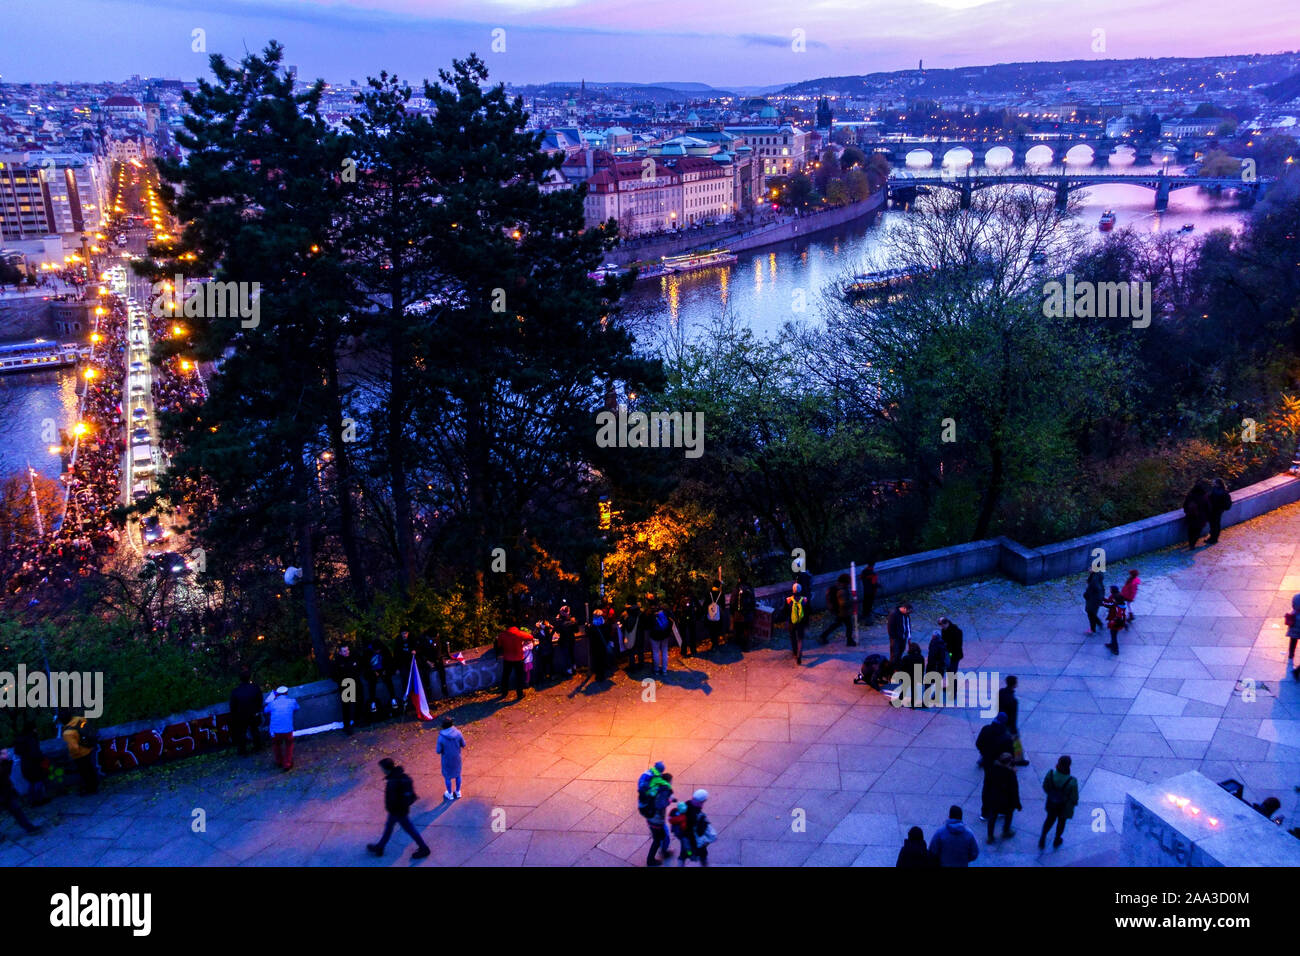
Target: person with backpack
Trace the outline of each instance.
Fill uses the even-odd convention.
[[[1131,623],[1135,618],[1132,608],[1141,584],[1138,569],[1130,569],[1126,580],[1120,592],[1125,601],[1127,610],[1126,623]]]
[[[95,754],[97,747],[97,740],[93,730],[85,717],[75,717],[66,710],[60,716],[60,720],[63,725],[62,736],[67,747],[69,758],[73,761],[80,778],[79,795],[88,796],[97,793],[99,784],[99,772],[95,762]]]
[[[647,818],[651,839],[646,861],[646,866],[660,866],[673,854],[667,820],[668,809],[674,802],[671,785],[673,777],[671,773],[664,772],[653,778],[647,788],[647,810],[651,815]]]
[[[676,626],[663,603],[659,602],[649,623],[647,634],[651,651],[652,673],[663,675],[667,675],[668,649]],[[647,595],[647,606],[654,606],[651,595]]]
[[[1099,571],[1091,571],[1088,576],[1083,595],[1091,635],[1104,626],[1098,614],[1105,601],[1105,590],[1103,574]]]
[[[725,586],[720,576],[710,587],[707,601],[705,606],[707,631],[711,642],[711,649],[715,650],[721,646],[725,627],[725,610],[724,606]]]
[[[745,578],[741,576],[731,600],[731,612],[734,638],[743,652],[749,650],[756,620],[756,600],[752,589]]]
[[[789,636],[791,647],[797,666],[801,666],[802,658],[802,648],[807,628],[808,600],[803,594],[801,584],[796,581],[792,586],[792,594],[785,599],[785,613],[790,622]]]
[[[704,803],[710,798],[706,789],[697,789],[690,800],[678,803],[676,811],[670,818],[674,834],[678,837],[680,844],[678,865],[683,867],[689,859],[697,860],[701,866],[708,866],[708,848],[716,839],[716,834],[704,810]]]
[[[411,859],[422,859],[431,855],[431,850],[409,818],[410,809],[418,798],[411,779],[392,758],[386,757],[378,762],[385,775],[384,804],[387,816],[380,842],[367,845],[367,849],[376,856],[381,856],[396,826],[400,826],[418,846]]]
[[[1056,832],[1052,847],[1059,847],[1063,841],[1063,833],[1067,820],[1071,818],[1079,800],[1078,780],[1071,773],[1071,757],[1061,755],[1054,770],[1049,770],[1045,776],[1042,787],[1046,795],[1046,818],[1043,825],[1038,843],[1039,849],[1044,849],[1047,834],[1054,822],[1056,826]]]
[[[852,601],[849,588],[850,580],[848,574],[841,574],[835,583],[830,586],[826,592],[827,610],[832,616],[831,622],[823,631],[819,638],[821,644],[828,644],[828,634],[840,627],[844,628],[847,646],[855,646],[857,642],[853,639],[852,626]]]
[[[1222,479],[1216,478],[1208,495],[1207,510],[1210,533],[1206,543],[1212,545],[1217,543],[1220,536],[1223,514],[1230,509],[1233,501]]]
[[[1107,626],[1110,633],[1110,642],[1106,645],[1113,655],[1118,655],[1118,634],[1127,624],[1127,607],[1117,586],[1111,585],[1110,594],[1102,604],[1108,608],[1107,621]]]

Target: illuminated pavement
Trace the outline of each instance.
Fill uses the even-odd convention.
[[[1253,802],[1276,794],[1291,825],[1300,781],[1300,687],[1289,679],[1282,616],[1300,585],[1300,505],[1228,530],[1216,547],[1154,554],[1109,570],[1108,583],[1120,583],[1127,566],[1141,567],[1144,584],[1117,660],[1086,630],[1081,576],[1028,588],[995,579],[913,596],[915,633],[945,612],[966,630],[966,668],[984,668],[1020,677],[1021,728],[1030,766],[1019,771],[1023,805],[1014,839],[988,846],[978,821],[980,774],[975,765],[974,737],[983,721],[974,711],[897,711],[881,696],[851,683],[864,653],[885,643],[878,624],[862,648],[811,646],[798,670],[783,647],[784,633],[743,660],[729,648],[674,667],[651,701],[642,700],[642,686],[621,674],[612,684],[581,688],[576,678],[513,704],[482,696],[453,708],[468,742],[464,800],[443,806],[434,732],[411,724],[300,739],[293,773],[275,772],[268,756],[212,755],[106,781],[96,798],[63,797],[44,811],[47,832],[0,843],[0,864],[120,864],[409,865],[410,840],[399,832],[381,861],[364,853],[383,823],[379,757],[392,753],[413,774],[421,798],[413,814],[435,854],[421,865],[642,865],[649,837],[634,804],[634,780],[654,759],[666,761],[680,795],[708,788],[708,811],[721,836],[709,856],[720,865],[892,865],[908,827],[920,824],[929,838],[956,801],[981,840],[979,865],[1116,864],[1124,796],[1129,786],[1198,768],[1213,780],[1237,777]],[[1035,840],[1043,819],[1042,776],[1062,752],[1072,755],[1083,797],[1060,850],[1038,853]],[[1233,690],[1244,677],[1257,682],[1254,703]],[[198,808],[204,811],[207,832],[191,832]]]

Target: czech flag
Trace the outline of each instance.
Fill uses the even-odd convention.
[[[414,650],[413,652],[407,686],[404,693],[404,697],[408,698],[413,706],[418,718],[425,721],[432,721],[433,717],[429,709],[425,692],[420,675],[419,667]]]

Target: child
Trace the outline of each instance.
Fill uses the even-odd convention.
[[[1110,594],[1102,604],[1108,608],[1107,625],[1111,635],[1111,639],[1107,647],[1113,654],[1118,655],[1118,633],[1126,625],[1127,615],[1127,608],[1122,594],[1117,586],[1111,585]]]
[[[1128,611],[1126,620],[1126,624],[1134,620],[1134,615],[1132,612],[1132,605],[1137,595],[1141,580],[1137,569],[1130,569],[1128,572],[1128,577],[1121,591],[1121,593],[1128,607]]]
[[[524,682],[525,686],[531,685],[532,672],[533,668],[533,649],[536,643],[536,639],[524,642],[523,646],[524,662]]]

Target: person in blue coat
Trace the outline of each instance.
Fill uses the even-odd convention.
[[[966,867],[979,856],[978,842],[973,832],[962,821],[962,809],[958,806],[954,805],[950,807],[949,818],[945,823],[933,836],[929,845],[929,852],[937,858],[941,867]]]

